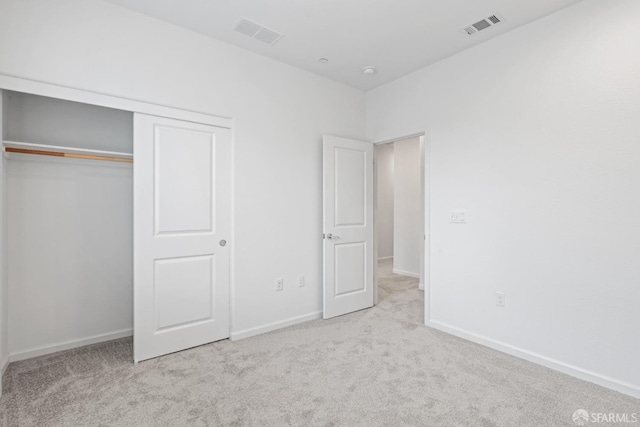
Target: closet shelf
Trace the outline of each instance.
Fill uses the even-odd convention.
[[[44,155],[58,157],[75,158],[91,160],[97,160],[121,162],[129,163],[133,162],[133,153],[109,151],[76,148],[44,144],[40,144],[10,141],[3,141],[4,152],[25,154]]]

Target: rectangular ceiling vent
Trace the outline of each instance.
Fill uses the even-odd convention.
[[[237,32],[272,46],[276,44],[284,35],[263,26],[243,17],[242,17],[233,25],[232,29]]]
[[[477,22],[462,29],[463,32],[468,35],[473,35],[488,28],[492,27],[503,22],[504,22],[504,18],[498,14],[494,14],[490,16]]]

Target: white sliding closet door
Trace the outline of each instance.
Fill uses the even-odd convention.
[[[230,184],[230,129],[140,114],[135,114],[134,131],[134,358],[136,362],[211,342],[229,337],[229,292]]]

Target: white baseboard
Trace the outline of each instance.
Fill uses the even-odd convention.
[[[393,258],[393,254],[392,256],[380,257],[379,256],[378,261],[382,260],[391,259]]]
[[[424,283],[419,283],[419,290],[420,290],[424,291],[425,290],[425,286]]]
[[[133,329],[123,329],[125,330],[116,331],[111,333],[103,334],[81,339],[68,341],[62,343],[21,351],[15,353],[11,353],[9,357],[9,362],[14,362],[31,358],[45,355],[98,343],[131,336],[133,335]]]
[[[9,355],[7,355],[3,357],[3,358],[0,362],[0,397],[2,396],[3,380],[4,375],[9,365],[10,361]]]
[[[9,356],[8,353],[0,363],[0,377],[4,375],[5,372],[9,366]]]
[[[9,355],[6,355],[2,361],[0,363],[0,377],[1,379],[3,375],[4,377],[4,374],[9,365],[10,361],[10,359]]]
[[[231,342],[251,337],[273,331],[297,324],[322,318],[322,312],[319,311],[300,316],[295,317],[257,327],[235,332],[231,332],[230,337]]]
[[[572,376],[619,392],[636,398],[640,398],[640,386],[629,383],[577,367],[558,360],[554,359],[526,350],[480,335],[473,333],[436,321],[425,321],[426,325],[433,328],[450,334],[485,346],[504,353],[529,361]]]
[[[420,278],[420,274],[418,273],[410,272],[393,268],[392,271],[395,274],[412,277],[415,278]]]

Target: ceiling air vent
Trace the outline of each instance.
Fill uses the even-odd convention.
[[[272,46],[283,37],[283,34],[277,32],[263,26],[243,17],[242,17],[233,25],[232,29],[237,32]]]
[[[503,22],[504,22],[504,18],[500,14],[495,14],[472,24],[462,29],[463,32],[468,35],[472,35]]]

